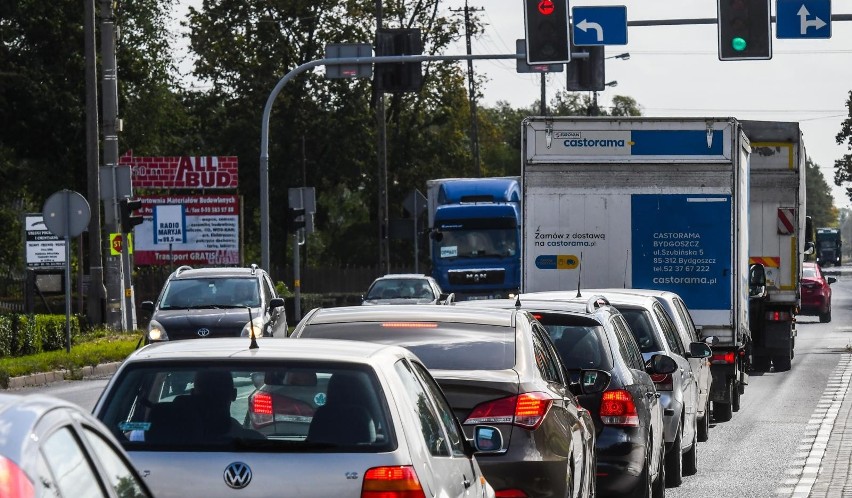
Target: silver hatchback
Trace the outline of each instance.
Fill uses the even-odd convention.
[[[149,345],[131,355],[110,381],[93,412],[119,439],[158,497],[266,497],[270,496],[331,497],[415,496],[486,497],[494,496],[474,457],[474,445],[486,452],[501,447],[501,433],[491,426],[478,426],[474,441],[467,441],[440,389],[418,358],[403,348],[368,343],[330,340],[257,341],[253,348],[248,339],[223,339],[215,341],[179,341]]]

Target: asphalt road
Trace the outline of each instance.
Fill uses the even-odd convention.
[[[709,441],[698,445],[698,474],[685,478],[681,487],[667,489],[668,497],[760,498],[790,496],[802,470],[807,453],[804,447],[808,423],[818,409],[817,405],[843,355],[852,353],[852,266],[847,271],[828,269],[828,273],[839,278],[833,286],[833,321],[822,325],[816,317],[798,317],[799,334],[791,371],[777,373],[773,372],[753,374],[741,400],[741,410],[735,413],[731,421],[711,424]],[[91,410],[106,383],[106,378],[80,381],[65,381],[38,388],[21,389],[16,393],[41,392],[67,399]],[[241,392],[239,401],[243,402],[248,392]]]

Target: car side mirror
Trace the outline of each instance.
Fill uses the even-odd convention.
[[[154,303],[151,301],[143,301],[140,305],[140,309],[144,311],[146,311],[152,313],[154,312]]]
[[[270,310],[285,306],[285,301],[283,298],[277,297],[276,298],[272,298],[270,301],[269,308]]]
[[[709,345],[703,342],[694,342],[689,344],[689,358],[709,358],[712,354],[712,350]]]
[[[664,354],[654,354],[646,364],[646,371],[650,374],[669,374],[675,372],[678,367],[674,359]]]
[[[430,238],[438,242],[442,241],[443,237],[443,233],[438,230],[434,230],[430,232]]]
[[[807,242],[805,243],[804,254],[806,255],[810,255],[814,254],[815,250],[815,247],[813,242]]]
[[[706,344],[710,346],[714,346],[718,344],[718,338],[715,336],[707,336],[707,337],[703,339]]]
[[[439,297],[437,304],[451,304],[455,302],[455,294],[453,293],[442,293]]]
[[[477,453],[486,454],[495,454],[503,452],[503,437],[501,431],[496,427],[485,425],[478,425],[474,427],[474,434],[472,444]]]
[[[830,276],[826,278],[828,284],[831,284],[836,282],[838,278]]]
[[[593,394],[597,394],[603,392],[609,385],[612,376],[607,372],[595,369],[585,369],[580,371],[579,379],[571,382],[569,389],[574,395]]]

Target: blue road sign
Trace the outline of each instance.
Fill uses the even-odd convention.
[[[811,39],[826,39],[831,37],[831,0],[777,0],[776,9],[776,38],[783,39],[806,38]]]
[[[627,17],[626,6],[598,6],[594,7],[572,7],[573,31],[573,45],[578,46],[627,45]]]

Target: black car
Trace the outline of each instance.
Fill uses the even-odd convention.
[[[221,337],[249,337],[253,331],[256,337],[271,336],[272,327],[283,327],[286,331],[286,317],[284,311],[284,300],[278,296],[268,274],[256,265],[246,268],[231,267],[194,269],[189,266],[181,266],[169,276],[156,302],[146,301],[141,303],[141,308],[152,313],[146,336],[146,343],[170,340]]]
[[[500,452],[476,456],[484,474],[498,496],[527,497],[573,497],[594,495],[594,423],[588,413],[578,405],[558,355],[545,329],[527,312],[520,310],[497,310],[443,306],[426,309],[417,305],[379,305],[312,310],[293,331],[292,337],[360,340],[406,347],[420,358],[443,390],[456,417],[461,421],[468,438],[476,425],[486,424],[496,427],[504,437]],[[585,384],[572,386],[578,392],[602,390],[608,381],[608,374],[594,369],[581,372]]]
[[[546,328],[573,381],[580,381],[586,368],[608,372],[611,379],[603,392],[579,394],[580,405],[590,412],[596,428],[597,490],[599,496],[661,497],[665,495],[665,438],[660,397],[651,378],[652,374],[670,374],[678,368],[675,361],[667,355],[656,354],[646,363],[623,315],[599,295],[584,299],[562,300],[552,297],[538,299],[534,293],[520,295],[517,300],[504,300],[456,303],[463,306],[508,307],[527,310]]]

